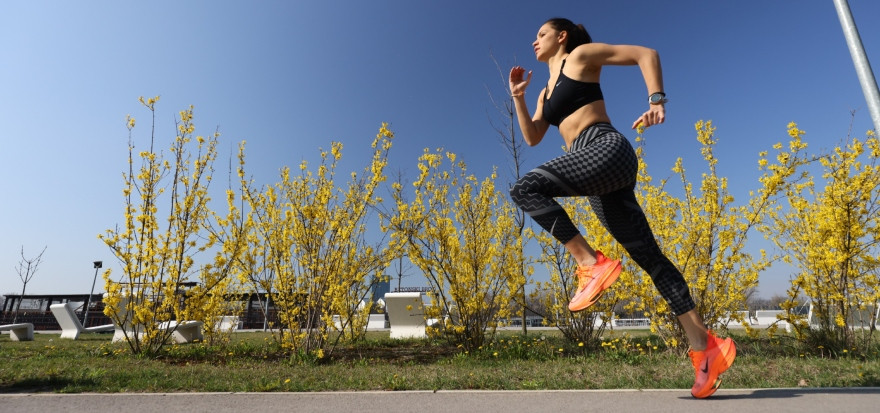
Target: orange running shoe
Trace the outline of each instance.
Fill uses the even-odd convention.
[[[704,351],[689,350],[688,354],[692,362],[696,375],[695,382],[691,391],[693,397],[698,398],[706,398],[714,394],[721,384],[720,374],[727,370],[732,364],[736,355],[736,348],[735,344],[731,338],[721,339],[715,336],[713,332],[708,331],[707,346]]]
[[[576,275],[578,278],[578,289],[569,304],[569,310],[575,312],[583,310],[594,304],[600,297],[604,291],[616,281],[621,271],[621,261],[608,259],[600,251],[596,251],[597,262],[592,266],[579,266]]]

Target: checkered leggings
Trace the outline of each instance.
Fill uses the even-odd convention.
[[[696,308],[686,282],[680,272],[664,255],[657,244],[646,218],[635,197],[634,190],[638,165],[638,159],[628,140],[609,123],[599,123],[586,128],[572,144],[569,153],[554,159],[532,170],[517,181],[510,192],[513,201],[559,241],[566,244],[580,232],[554,197],[573,196],[588,196],[593,209],[602,224],[627,251],[631,258],[652,277],[653,282],[677,316]]]

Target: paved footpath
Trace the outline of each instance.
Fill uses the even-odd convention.
[[[287,393],[174,393],[154,394],[138,393],[102,394],[0,394],[0,411],[7,412],[208,412],[212,413],[277,411],[294,412],[342,412],[351,413],[374,412],[388,413],[407,412],[502,412],[506,413],[529,412],[709,412],[713,413],[772,412],[876,412],[880,406],[880,388],[832,388],[820,389],[797,388],[793,389],[721,389],[709,400],[692,399],[687,390],[595,390],[573,391],[436,391]]]

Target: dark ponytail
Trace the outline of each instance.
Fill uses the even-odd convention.
[[[576,25],[568,19],[562,18],[553,18],[545,22],[550,24],[555,30],[567,32],[568,36],[566,43],[566,52],[570,53],[578,46],[584,44],[591,43],[592,41],[591,37],[583,25],[579,24]]]

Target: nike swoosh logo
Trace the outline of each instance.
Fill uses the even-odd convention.
[[[703,366],[701,369],[702,372],[707,374],[708,372],[708,361],[706,360],[703,361]]]

